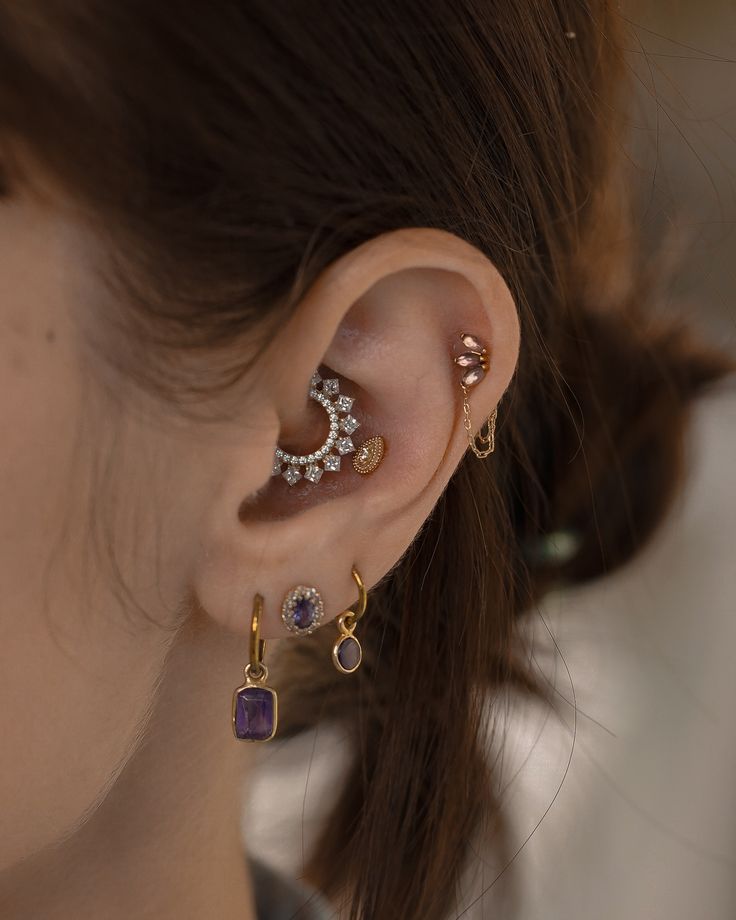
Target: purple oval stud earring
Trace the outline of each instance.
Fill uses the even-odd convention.
[[[320,593],[317,588],[312,586],[298,585],[290,590],[285,597],[282,606],[282,619],[287,628],[298,635],[308,635],[317,629],[324,614],[324,604]]]

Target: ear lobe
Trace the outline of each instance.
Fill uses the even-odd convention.
[[[370,588],[399,560],[431,511],[468,446],[462,413],[461,369],[453,363],[453,347],[461,332],[474,332],[486,346],[490,360],[489,371],[469,396],[477,425],[491,412],[510,381],[518,356],[519,328],[514,301],[498,272],[481,252],[452,234],[424,228],[396,231],[367,242],[330,266],[302,300],[259,364],[259,379],[281,382],[259,396],[282,421],[278,442],[293,452],[316,452],[329,430],[326,411],[307,397],[312,372],[318,367],[338,381],[341,393],[355,401],[350,413],[361,425],[353,434],[356,445],[376,435],[385,439],[385,455],[374,473],[359,475],[348,460],[338,472],[325,472],[317,484],[302,480],[290,487],[281,475],[273,476],[243,504],[239,517],[229,505],[243,480],[240,463],[227,470],[228,485],[208,510],[203,553],[195,572],[195,589],[202,607],[221,623],[242,633],[247,628],[244,612],[256,590],[266,598],[261,628],[264,639],[287,634],[279,613],[286,593],[297,584],[317,587],[325,603],[324,623],[336,616],[356,599],[351,570],[354,563]],[[260,469],[271,463],[261,439],[254,447]]]

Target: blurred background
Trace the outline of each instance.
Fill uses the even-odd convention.
[[[654,240],[669,236],[667,247],[672,256],[674,271],[670,305],[703,323],[718,342],[736,348],[736,180],[736,3],[732,0],[639,0],[625,4],[635,35],[628,54],[637,93],[632,107],[630,149],[632,181],[637,191],[640,219]]]

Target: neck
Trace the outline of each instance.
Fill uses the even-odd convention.
[[[238,683],[247,651],[245,643],[221,632],[209,622],[193,618],[177,638],[169,654],[144,737],[108,793],[90,817],[68,839],[28,859],[1,882],[0,895],[4,920],[38,917],[47,920],[70,920],[82,917],[103,917],[107,920],[165,920],[216,917],[220,920],[255,920],[255,907],[240,834],[241,796],[254,748],[234,739],[230,723],[231,693]]]

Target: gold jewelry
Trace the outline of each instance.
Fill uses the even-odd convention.
[[[474,454],[481,459],[488,457],[495,449],[495,431],[497,416],[497,408],[494,409],[481,426],[479,432],[474,436],[468,394],[469,388],[476,385],[482,380],[489,369],[489,360],[487,351],[478,338],[470,334],[462,333],[460,337],[467,351],[454,358],[454,363],[464,369],[460,384],[463,395],[463,424],[466,431],[469,445]]]
[[[362,475],[373,472],[381,462],[385,451],[385,440],[379,436],[371,437],[360,445],[354,443],[352,436],[362,423],[353,415],[355,398],[340,392],[340,381],[336,378],[323,379],[316,371],[311,378],[308,396],[325,410],[329,421],[329,429],[325,440],[319,448],[308,454],[292,454],[277,446],[275,450],[271,476],[282,476],[290,486],[294,486],[301,478],[317,485],[325,472],[336,473],[341,470],[342,458],[353,453],[353,468]]]
[[[332,656],[334,665],[341,673],[348,674],[355,672],[361,664],[362,658],[362,650],[359,640],[353,635],[357,623],[364,614],[367,607],[367,593],[363,580],[354,565],[351,573],[358,587],[359,597],[355,609],[351,607],[347,609],[337,617],[336,623],[340,634],[333,647]]]
[[[275,450],[272,472],[273,476],[282,476],[291,487],[303,478],[317,485],[325,472],[335,473],[340,471],[342,457],[357,450],[351,436],[360,426],[360,421],[351,414],[356,398],[340,393],[340,381],[336,378],[323,379],[316,371],[311,378],[308,393],[309,397],[322,407],[328,416],[329,428],[326,438],[319,448],[307,454],[292,454],[277,446]]]
[[[244,669],[245,683],[234,690],[232,701],[232,724],[235,737],[240,740],[253,741],[267,741],[274,737],[277,728],[278,708],[277,693],[271,688],[264,685],[268,675],[268,670],[263,662],[265,651],[265,641],[260,639],[260,619],[263,609],[263,597],[257,593],[254,598],[249,647],[249,662]]]
[[[385,440],[380,436],[376,436],[367,440],[353,456],[353,466],[356,471],[361,474],[368,474],[374,471],[378,467],[382,460],[385,452]]]

